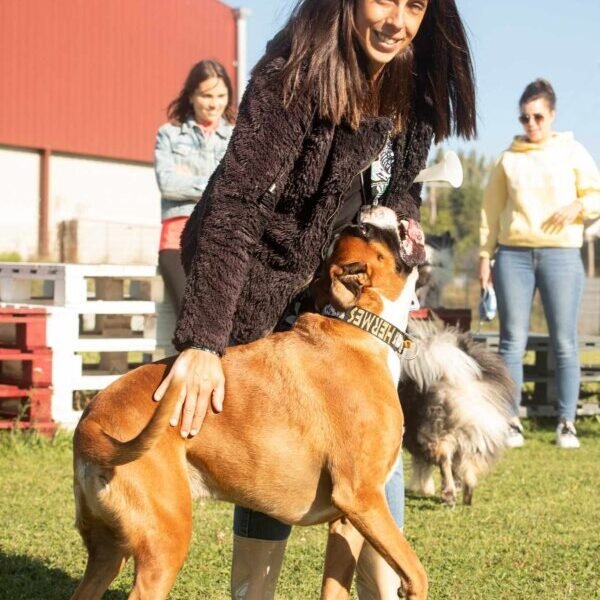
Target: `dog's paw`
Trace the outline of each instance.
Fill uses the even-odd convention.
[[[469,506],[471,506],[473,501],[473,491],[474,491],[473,487],[471,487],[465,486],[463,490],[463,504]]]
[[[444,505],[450,508],[454,508],[456,504],[457,499],[455,490],[450,489],[448,490],[443,490],[441,494],[441,500]]]

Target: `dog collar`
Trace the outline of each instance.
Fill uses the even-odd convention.
[[[353,325],[369,333],[387,344],[399,355],[415,346],[415,339],[406,332],[401,330],[378,315],[362,308],[354,307],[347,311],[339,311],[329,304],[323,308],[321,315],[332,317]]]

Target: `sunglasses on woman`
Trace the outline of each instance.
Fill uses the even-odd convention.
[[[518,119],[520,123],[524,125],[528,124],[531,119],[534,119],[536,123],[537,124],[541,123],[544,119],[544,115],[537,113],[529,115],[527,114],[521,113]]]

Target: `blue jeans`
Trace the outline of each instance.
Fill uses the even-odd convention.
[[[556,363],[556,377],[560,419],[573,421],[575,417],[580,383],[580,371],[577,326],[584,285],[584,272],[579,248],[531,248],[500,246],[496,253],[493,271],[493,281],[497,297],[500,326],[500,344],[499,351],[516,385],[514,412],[518,416],[523,380],[523,357],[527,342],[532,302],[535,290],[539,289]]]
[[[292,527],[262,513],[235,505],[233,530],[235,534],[242,537],[254,538],[273,541],[280,541],[288,539]],[[386,484],[385,491],[388,504],[393,517],[399,528],[403,528],[404,510],[404,484],[402,459],[400,457],[391,477]]]

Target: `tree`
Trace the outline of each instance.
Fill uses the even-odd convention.
[[[425,233],[438,234],[449,231],[455,240],[454,252],[456,269],[460,271],[473,271],[477,260],[479,240],[479,222],[483,193],[492,163],[472,150],[467,154],[462,152],[458,153],[463,169],[464,177],[462,187],[455,189],[438,186],[426,186],[421,214],[421,219]],[[439,148],[433,162],[439,162],[444,152]]]

